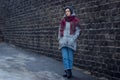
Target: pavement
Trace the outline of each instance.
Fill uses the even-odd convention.
[[[65,78],[62,77],[63,72],[64,73],[63,69],[63,65],[61,61],[58,61],[52,58],[44,56],[43,55],[28,51],[19,47],[14,46],[14,45],[2,42],[1,44],[0,42],[0,80],[98,80],[94,78],[96,77],[94,77],[88,74],[86,74],[80,70],[76,68],[73,69],[73,78],[69,79]]]

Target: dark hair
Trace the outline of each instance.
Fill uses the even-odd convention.
[[[72,6],[66,6],[65,8],[64,6],[64,11],[67,9],[69,9],[71,13],[72,14],[73,14],[73,10]]]

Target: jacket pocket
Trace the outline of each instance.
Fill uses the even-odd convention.
[[[74,45],[75,41],[73,38],[70,38],[68,42],[68,45]]]
[[[60,39],[59,42],[60,45],[65,45],[67,43],[67,39],[64,37]]]

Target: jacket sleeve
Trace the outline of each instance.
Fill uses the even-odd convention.
[[[80,28],[78,27],[76,27],[76,30],[74,36],[73,34],[73,38],[75,41],[78,37],[80,33]]]

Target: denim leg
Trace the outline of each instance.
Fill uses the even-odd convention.
[[[69,62],[68,59],[69,61],[68,57],[69,59],[68,55],[68,51],[67,47],[64,47],[60,50],[62,51],[62,55],[64,67],[65,71],[67,69],[69,69]]]
[[[68,58],[69,64],[69,69],[72,69],[73,65],[73,58],[74,50],[73,50],[70,48],[68,48],[68,53],[69,55],[68,56],[69,60]]]

